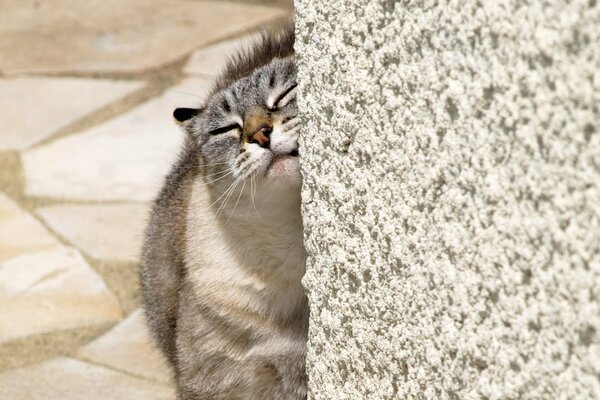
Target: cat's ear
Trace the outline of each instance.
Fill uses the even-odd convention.
[[[178,108],[173,112],[173,116],[178,123],[183,123],[191,119],[197,115],[202,111],[202,109],[184,108]]]

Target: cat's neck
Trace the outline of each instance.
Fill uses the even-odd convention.
[[[279,187],[269,192],[269,188],[259,187],[254,191],[248,189],[241,193],[234,193],[226,205],[215,204],[215,195],[210,193],[204,183],[198,180],[194,185],[191,198],[188,219],[188,228],[190,244],[199,248],[210,245],[216,247],[210,251],[231,252],[243,254],[249,268],[258,268],[262,267],[284,271],[283,280],[299,280],[303,273],[306,256],[303,244],[303,233],[300,209],[299,188],[291,188]],[[272,278],[278,278],[275,273]]]
[[[189,278],[207,302],[222,298],[224,291],[229,291],[228,300],[237,307],[250,307],[257,313],[289,318],[300,309],[305,299],[301,279],[305,271],[306,253],[303,246],[302,225],[298,203],[293,208],[291,203],[281,203],[282,198],[275,199],[271,196],[256,197],[254,203],[240,200],[237,205],[217,216],[211,205],[214,201],[202,182],[195,182],[189,204],[187,227],[187,248],[186,261]]]
[[[257,183],[255,187],[246,186],[243,191],[238,190],[233,192],[228,201],[222,201],[212,205],[211,210],[221,226],[227,229],[240,230],[246,227],[251,230],[269,231],[275,234],[280,234],[302,230],[302,222],[300,210],[300,185],[287,184],[267,183]]]

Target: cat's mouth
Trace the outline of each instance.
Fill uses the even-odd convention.
[[[274,153],[273,157],[272,158],[271,165],[276,162],[282,160],[282,159],[295,158],[299,156],[299,152],[296,148],[288,153]]]

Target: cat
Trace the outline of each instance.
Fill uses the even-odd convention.
[[[180,400],[219,399],[306,399],[307,379],[304,367],[308,324],[308,304],[301,280],[305,270],[306,253],[304,249],[300,201],[301,176],[299,168],[298,136],[300,127],[296,97],[297,88],[293,28],[289,27],[277,34],[263,34],[252,47],[232,58],[216,83],[207,101],[199,109],[179,108],[173,114],[186,133],[184,147],[155,202],[145,237],[141,260],[141,278],[145,312],[151,333],[172,366]]]

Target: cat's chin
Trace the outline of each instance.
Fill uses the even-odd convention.
[[[299,168],[299,160],[297,156],[279,154],[272,157],[271,162],[267,168],[265,176],[268,179],[274,179],[279,182],[284,183],[284,182],[293,185],[297,185],[301,184],[301,176]]]

